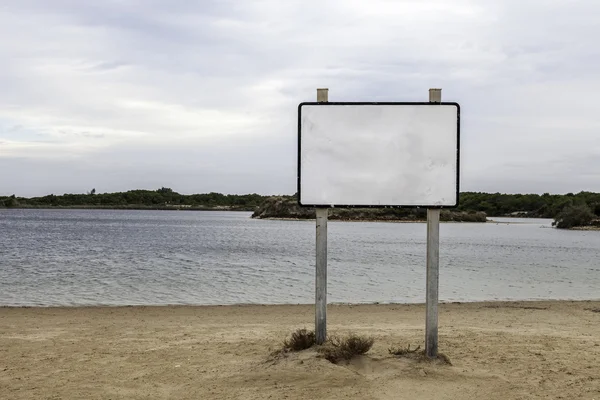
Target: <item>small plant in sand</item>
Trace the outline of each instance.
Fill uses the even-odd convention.
[[[292,333],[289,339],[284,340],[283,347],[283,351],[300,351],[305,350],[311,347],[316,343],[316,339],[314,331],[310,331],[304,328],[296,330]]]
[[[418,352],[420,348],[420,346],[418,346],[414,349],[410,350],[410,343],[406,348],[398,347],[392,347],[388,349],[389,354],[397,356],[402,356],[410,354],[413,354]]]
[[[356,356],[367,353],[373,345],[374,341],[373,337],[360,336],[355,334],[351,334],[346,337],[342,338],[336,336],[332,336],[325,345],[318,349],[319,352],[324,358],[333,363],[336,363],[340,361],[349,360]]]
[[[401,357],[410,359],[415,360],[420,362],[429,361],[436,361],[442,364],[452,365],[449,357],[442,353],[438,353],[437,358],[433,359],[428,358],[425,353],[425,350],[419,350],[422,348],[418,345],[415,349],[411,349],[409,344],[406,348],[400,347],[392,347],[388,349],[389,354],[397,357]]]

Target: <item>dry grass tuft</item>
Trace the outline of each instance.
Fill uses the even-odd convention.
[[[310,331],[304,328],[299,329],[292,333],[289,339],[284,340],[283,347],[283,351],[300,351],[305,350],[311,347],[316,343],[316,339],[314,331]]]
[[[442,353],[438,353],[437,360],[440,362],[451,366],[452,364],[449,357],[446,355]]]
[[[410,344],[405,348],[397,347],[392,347],[388,349],[389,354],[397,356],[402,356],[414,353],[417,353],[418,350],[419,352],[420,346],[417,346],[415,349],[411,350],[410,348]]]
[[[364,354],[370,350],[374,343],[374,338],[372,337],[360,336],[355,334],[351,334],[346,337],[342,338],[336,336],[332,336],[327,343],[318,350],[321,355],[330,362],[335,363],[345,360],[349,360],[356,356]]]
[[[389,354],[397,357],[401,357],[411,359],[420,362],[437,362],[441,364],[452,365],[449,357],[442,353],[438,353],[437,358],[433,359],[427,357],[424,350],[419,351],[421,346],[418,346],[414,349],[410,350],[410,344],[406,348],[398,347],[392,347],[388,349]]]

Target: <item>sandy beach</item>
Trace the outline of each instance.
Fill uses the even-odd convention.
[[[119,307],[59,308],[0,308],[0,399],[374,399],[600,399],[600,301],[547,301],[531,302],[445,304],[440,307],[440,349],[452,362],[452,366],[397,358],[387,354],[390,346],[424,345],[424,305],[338,305],[329,307],[329,331],[338,334],[351,332],[375,336],[375,345],[369,353],[346,364],[336,365],[317,357],[314,349],[274,359],[270,354],[293,329],[312,326],[313,306],[303,306]]]

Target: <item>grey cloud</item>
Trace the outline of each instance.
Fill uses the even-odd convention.
[[[0,194],[15,193],[26,195],[86,190],[88,180],[103,182],[106,191],[141,187],[171,186],[183,192],[202,191],[288,193],[295,191],[295,115],[297,103],[315,98],[315,87],[329,87],[331,101],[426,101],[428,87],[443,87],[443,99],[462,103],[462,189],[519,192],[598,190],[597,137],[599,126],[595,96],[600,84],[596,69],[600,56],[595,42],[600,32],[595,16],[600,12],[600,4],[587,1],[467,1],[340,1],[248,1],[107,1],[99,2],[23,0],[0,8],[0,48],[6,61],[0,67],[0,166],[19,170],[19,177],[0,174]],[[44,139],[55,146],[30,147]]]

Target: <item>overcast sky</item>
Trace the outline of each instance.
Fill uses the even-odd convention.
[[[31,196],[62,193],[107,192],[168,187],[185,194],[209,192],[279,194],[293,194],[296,189],[296,123],[298,102],[315,100],[317,87],[328,87],[330,101],[427,101],[429,87],[443,87],[443,100],[461,103],[461,191],[561,193],[600,189],[600,2],[595,1],[511,0],[392,0],[157,1],[153,0],[5,0],[0,5],[0,195]]]

